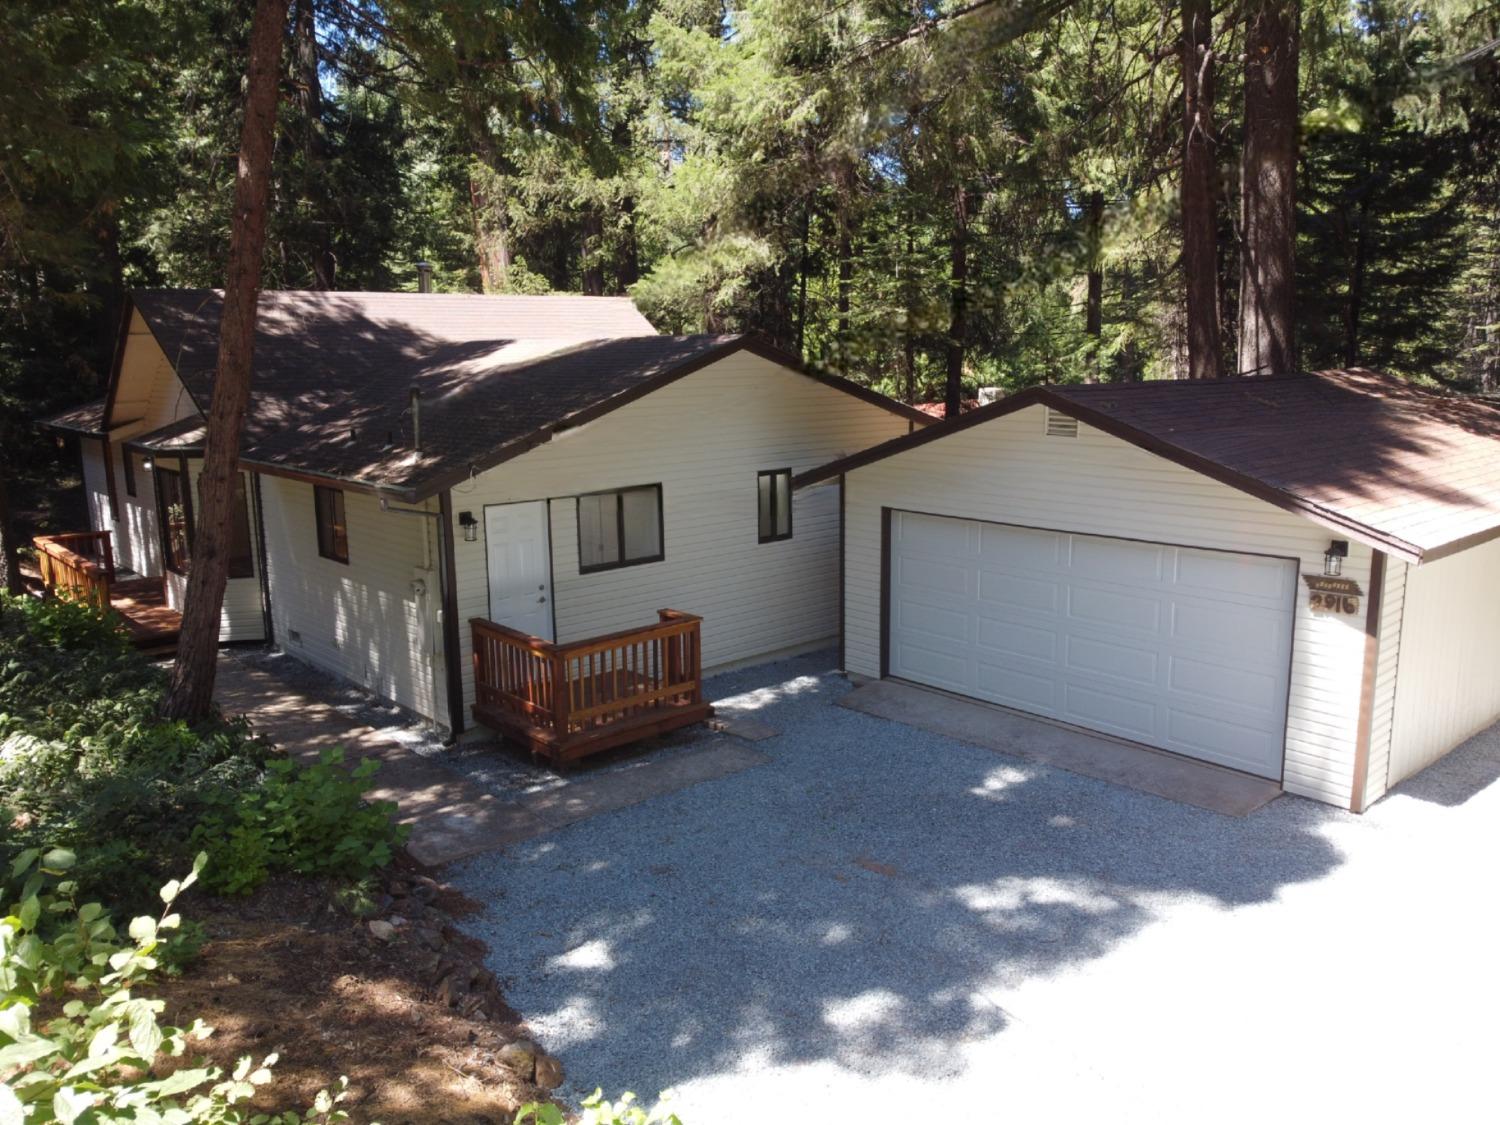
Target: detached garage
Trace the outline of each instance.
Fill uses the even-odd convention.
[[[1500,410],[1367,371],[1350,370],[1287,377],[1037,388],[802,475],[798,488],[842,479],[844,537],[844,665],[852,673],[905,680],[1093,730],[1278,782],[1289,792],[1361,810],[1391,787],[1500,717]]]

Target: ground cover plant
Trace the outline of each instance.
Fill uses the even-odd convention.
[[[81,858],[70,877],[84,892],[126,909],[148,901],[171,873],[183,869],[202,848],[214,862],[206,884],[218,891],[249,891],[276,870],[358,880],[389,861],[404,832],[392,822],[393,805],[365,803],[374,763],[346,771],[336,750],[309,767],[281,758],[241,720],[215,715],[197,723],[163,720],[157,713],[167,683],[164,671],[142,659],[110,620],[79,604],[0,596],[0,852],[9,858],[26,848],[70,847]]]

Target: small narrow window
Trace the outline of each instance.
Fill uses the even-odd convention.
[[[792,535],[791,469],[778,469],[757,473],[759,543],[790,539]]]
[[[1076,438],[1078,433],[1078,422],[1076,418],[1056,410],[1050,407],[1046,407],[1046,435],[1054,437],[1069,437]]]
[[[345,564],[349,562],[347,530],[343,492],[339,489],[322,486],[314,486],[318,549],[320,556]]]
[[[154,474],[157,488],[158,512],[165,564],[168,570],[180,575],[187,573],[191,562],[191,515],[188,495],[184,487],[183,475],[179,470],[163,468],[159,464]]]
[[[136,497],[137,493],[135,473],[135,456],[129,449],[121,447],[122,466],[127,496]]]
[[[626,566],[659,561],[664,558],[662,507],[662,490],[659,484],[584,495],[577,498],[580,574]]]
[[[229,548],[228,579],[250,578],[255,576],[245,480],[244,473],[236,473],[234,480],[234,493],[232,505]],[[202,509],[203,482],[201,474],[198,479],[198,492],[199,508]]]

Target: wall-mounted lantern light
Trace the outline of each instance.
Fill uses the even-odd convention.
[[[145,457],[142,462],[142,467],[146,472],[150,472],[154,470],[154,460],[150,457]]]
[[[1324,574],[1328,576],[1337,576],[1341,574],[1342,562],[1348,555],[1349,545],[1347,540],[1332,540],[1325,555],[1325,561]]]
[[[461,511],[458,520],[463,532],[463,537],[466,542],[477,542],[478,528],[478,522],[471,511]]]

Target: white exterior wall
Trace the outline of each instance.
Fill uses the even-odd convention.
[[[260,549],[252,482],[247,474],[246,496],[254,574],[246,578],[231,578],[226,583],[221,612],[220,643],[264,640],[264,616],[260,572]],[[167,572],[165,589],[168,606],[181,612],[185,604],[187,576]],[[189,459],[187,463],[195,518],[199,504],[198,480],[202,463],[200,459]],[[151,499],[153,506],[155,502],[153,484]]]
[[[1388,784],[1393,785],[1427,766],[1446,752],[1500,718],[1500,589],[1495,581],[1500,572],[1500,541],[1494,541],[1451,556],[1410,568],[1407,574],[1395,692]]]
[[[143,576],[156,576],[163,573],[159,527],[154,482],[151,473],[142,468],[142,459],[139,454],[133,455],[135,463],[135,496],[129,494],[124,469],[125,451],[119,442],[111,445],[116,459],[117,491],[120,503],[119,517],[114,526],[114,544],[118,563]]]
[[[703,658],[706,669],[829,641],[837,634],[838,570],[838,490],[836,484],[794,494],[792,539],[758,543],[757,471],[785,468],[798,472],[909,431],[908,420],[742,350],[452,489],[454,514],[468,509],[482,525],[485,505],[549,499],[556,637],[565,641],[653,623],[661,607],[702,615]],[[579,573],[575,496],[582,493],[660,482],[663,489],[664,560],[585,575]],[[457,538],[458,597],[466,705],[474,701],[469,618],[489,618],[486,546],[482,534],[476,543]]]
[[[446,723],[435,519],[380,511],[378,499],[366,494],[344,491],[350,562],[346,565],[318,555],[312,484],[262,474],[262,485],[274,640],[285,651],[437,721]],[[426,593],[415,593],[413,581],[420,581]]]
[[[1080,423],[1077,438],[1044,436],[1044,408],[1036,405],[854,470],[846,477],[846,663],[849,671],[874,677],[880,675],[881,507],[1044,528],[1294,558],[1303,573],[1320,574],[1331,533],[1325,528]],[[1299,581],[1295,614],[1284,782],[1286,791],[1348,807],[1351,795],[1364,649],[1365,615],[1313,614]],[[1352,543],[1343,574],[1368,587],[1372,552]]]
[[[91,531],[112,530],[114,526],[109,503],[106,471],[103,450],[103,442],[98,438],[81,437],[79,441],[82,469],[83,487]]]

